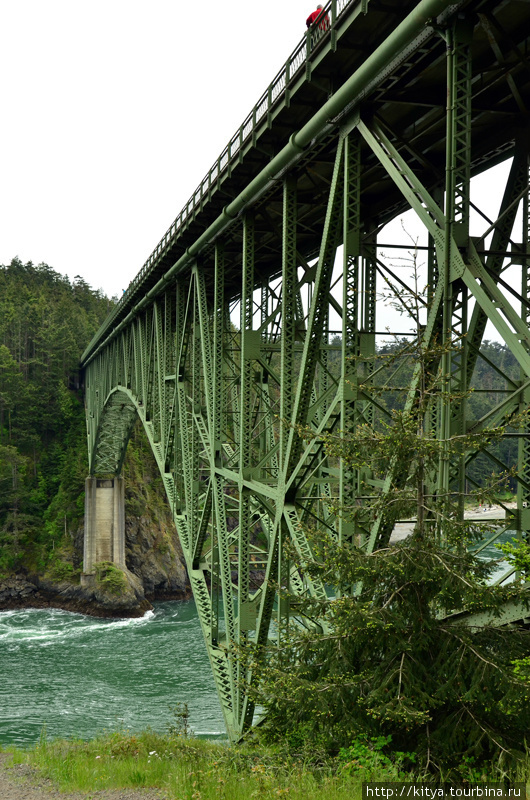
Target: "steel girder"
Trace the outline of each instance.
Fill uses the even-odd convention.
[[[421,329],[425,349],[444,336],[460,342],[457,351],[445,352],[440,368],[449,377],[445,391],[462,393],[472,384],[488,320],[520,365],[519,380],[495,367],[504,383],[496,402],[480,420],[471,419],[466,402],[434,404],[426,423],[442,441],[455,432],[479,431],[489,424],[501,424],[530,403],[529,261],[529,148],[522,107],[528,104],[528,66],[518,44],[510,45],[518,67],[502,70],[510,58],[495,62],[515,104],[503,136],[495,130],[488,158],[474,131],[474,106],[483,93],[481,70],[474,65],[474,37],[487,31],[496,60],[500,52],[494,3],[470,3],[481,7],[484,19],[445,17],[443,27],[432,30],[429,48],[422,37],[414,56],[397,68],[387,92],[412,90],[418,78],[409,76],[415,58],[426,75],[429,57],[433,75],[447,93],[448,105],[398,118],[383,90],[374,103],[345,104],[334,125],[328,122],[302,153],[245,205],[241,215],[213,232],[179,270],[174,270],[109,336],[108,331],[86,360],[85,376],[91,474],[119,473],[133,420],[139,416],[158,463],[182,546],[229,735],[236,739],[252,724],[254,710],[248,689],[254,678],[240,658],[240,647],[250,640],[260,644],[277,635],[291,611],[275,587],[286,587],[292,596],[325,597],[325,587],[302,570],[312,554],[307,530],[326,530],[343,542],[356,537],[369,551],[388,544],[396,521],[387,510],[372,524],[347,512],[362,505],[366,485],[383,496],[409,469],[396,452],[383,479],[327,457],[323,443],[324,434],[348,435],[359,424],[389,413],[379,399],[378,372],[373,358],[378,338],[386,329],[385,306],[375,301],[383,285],[415,291],[396,271],[377,243],[385,222],[410,208],[426,234],[428,279]],[[477,163],[494,163],[498,152],[514,154],[497,219],[484,222],[480,237],[470,237],[470,180]],[[530,532],[528,430],[519,431],[518,511],[506,508],[507,521],[499,522],[500,532],[510,526],[527,538]],[[476,451],[457,460],[442,456],[437,475],[431,477],[433,492],[461,494],[462,502]],[[416,368],[409,382],[403,408],[413,408],[420,372]],[[288,539],[297,551],[301,572],[289,561],[284,547]],[[505,608],[504,622],[526,616],[523,608]],[[481,455],[499,466],[499,456],[491,449]],[[383,185],[391,202],[385,204],[376,192]],[[494,105],[498,87],[495,81],[487,98]],[[421,127],[424,150],[419,153],[417,141]],[[520,213],[522,232],[513,232]]]

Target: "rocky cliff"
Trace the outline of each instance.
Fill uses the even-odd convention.
[[[61,578],[56,574],[23,571],[0,580],[0,610],[51,607],[102,617],[141,616],[152,607],[151,602],[156,600],[183,599],[190,596],[190,588],[179,542],[171,519],[154,521],[147,514],[143,517],[126,519],[126,547],[127,571],[122,571],[111,565],[102,564],[89,584],[81,585],[78,569],[74,570],[72,578]],[[75,541],[74,560],[81,564],[83,531],[81,527]]]

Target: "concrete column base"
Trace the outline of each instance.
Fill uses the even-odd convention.
[[[94,588],[96,584],[95,577],[95,573],[87,573],[83,572],[80,577],[80,583],[81,587],[89,589]]]
[[[81,585],[91,585],[83,582],[94,576],[94,564],[104,561],[112,562],[121,568],[125,568],[125,526],[124,503],[124,481],[121,476],[117,476],[112,479],[101,479],[93,477],[87,477],[85,483],[85,511],[83,574],[81,580]]]

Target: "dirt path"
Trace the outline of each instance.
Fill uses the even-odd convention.
[[[88,792],[64,793],[53,787],[51,782],[42,780],[28,765],[11,765],[11,755],[0,753],[0,800],[167,800],[168,796],[162,790],[148,789],[132,789],[112,790]]]

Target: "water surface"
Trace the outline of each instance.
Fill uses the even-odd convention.
[[[45,726],[47,737],[90,738],[105,730],[129,729],[134,732],[150,727],[162,733],[175,721],[169,707],[180,703],[188,703],[191,727],[197,735],[224,736],[225,732],[220,708],[194,602],[186,601],[159,603],[141,619],[104,620],[57,610],[23,610],[0,612],[0,744],[31,745],[38,740]],[[491,580],[505,573],[508,566],[493,543],[481,553],[481,557],[499,559]],[[500,541],[510,541],[514,534],[511,530],[500,537]]]
[[[169,707],[181,703],[188,703],[191,725],[196,735],[224,735],[224,725],[194,601],[159,603],[141,619],[104,620],[57,610],[23,610],[0,612],[0,744],[30,745],[38,740],[45,725],[47,737],[91,738],[104,730],[128,729],[137,731],[150,727],[163,733],[174,720]]]

